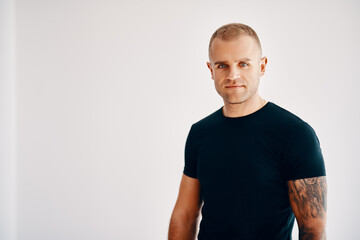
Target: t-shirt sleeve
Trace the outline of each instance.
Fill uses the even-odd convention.
[[[187,137],[185,145],[185,151],[184,157],[185,161],[183,173],[188,176],[193,178],[197,178],[197,160],[195,147],[194,134],[194,126],[192,125]]]
[[[287,145],[287,148],[284,155],[284,168],[285,176],[286,180],[291,180],[307,178],[322,176],[326,176],[325,165],[319,140],[315,132],[311,126],[305,122],[302,124],[296,126],[290,135]]]

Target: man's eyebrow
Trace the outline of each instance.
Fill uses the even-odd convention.
[[[228,63],[228,61],[217,61],[213,64],[215,65]],[[251,59],[247,58],[242,58],[244,59],[239,59],[237,62],[251,61]]]

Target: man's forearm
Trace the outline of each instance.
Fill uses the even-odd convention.
[[[187,220],[184,218],[178,218],[172,217],[170,221],[169,231],[168,236],[168,240],[194,240],[196,236],[197,228],[198,218],[191,220]]]
[[[313,229],[304,227],[299,227],[299,240],[326,240],[326,233],[325,231],[321,232],[314,231]]]

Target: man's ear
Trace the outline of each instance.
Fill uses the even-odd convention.
[[[263,76],[265,73],[265,71],[267,63],[267,58],[265,55],[261,60],[260,67],[261,69],[260,76]]]
[[[214,81],[214,76],[212,66],[211,68],[211,63],[209,62],[207,62],[207,66],[209,69],[211,73],[211,77]]]

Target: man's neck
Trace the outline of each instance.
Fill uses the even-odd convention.
[[[242,103],[235,104],[231,104],[227,102],[224,102],[223,112],[224,116],[229,117],[240,117],[248,115],[255,112],[264,106],[264,105],[268,102],[259,96],[253,99],[249,99]]]

